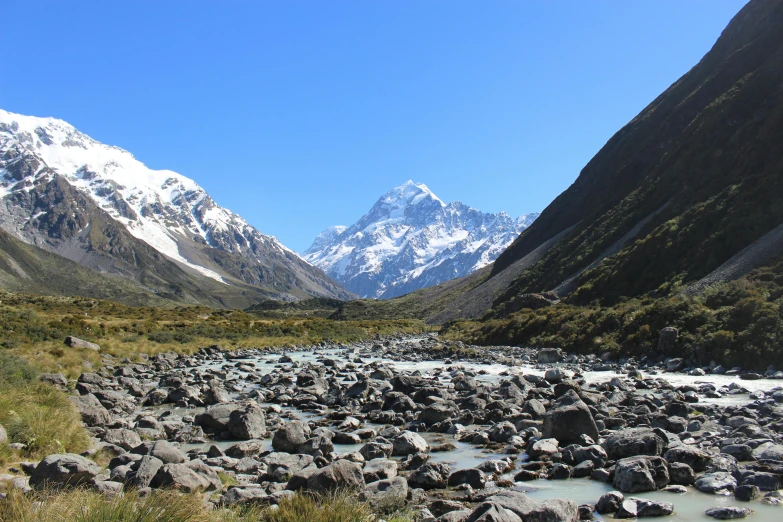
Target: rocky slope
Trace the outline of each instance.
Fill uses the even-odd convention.
[[[783,148],[781,142],[783,123],[783,45],[783,3],[779,0],[752,0],[735,16],[706,56],[615,135],[584,168],[573,185],[563,192],[496,262],[491,275],[496,276],[558,234],[569,230],[537,263],[517,277],[513,285],[496,300],[496,305],[523,293],[557,289],[559,294],[581,304],[597,300],[611,303],[623,296],[634,296],[654,292],[657,296],[676,292],[681,285],[701,279],[783,223],[783,206],[779,204],[783,191]],[[769,247],[770,256],[755,256],[744,272],[779,255],[777,249]]]
[[[348,289],[364,297],[390,298],[469,274],[489,264],[526,228],[535,220],[537,214],[526,214],[515,220],[505,213],[484,213],[460,202],[444,203],[424,185],[409,181],[387,192],[355,225],[332,227],[321,233],[305,253],[305,258],[320,268]]]
[[[0,110],[0,227],[18,238],[99,271],[128,278],[153,292],[179,295],[185,301],[203,302],[199,289],[223,288],[216,292],[251,302],[257,297],[291,299],[312,296],[347,298],[351,295],[274,238],[260,233],[237,215],[218,206],[205,191],[192,180],[174,172],[150,170],[126,151],[97,142],[61,120],[24,116]]]

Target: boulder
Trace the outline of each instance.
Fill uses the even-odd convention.
[[[405,456],[420,453],[425,453],[429,451],[429,446],[422,436],[417,433],[408,431],[404,431],[394,438],[392,442],[394,456]]]
[[[285,424],[275,432],[272,442],[273,449],[279,452],[296,453],[299,447],[307,441],[310,435],[310,429],[308,425],[298,421],[293,421]]]
[[[720,494],[733,492],[737,486],[737,481],[729,472],[715,472],[703,475],[698,478],[695,483],[695,487],[700,491],[707,493]]]
[[[83,349],[88,349],[96,351],[100,351],[100,345],[80,339],[72,336],[67,336],[64,341],[64,344],[72,348]]]
[[[79,455],[67,453],[49,455],[40,462],[30,476],[30,486],[36,489],[51,487],[72,487],[89,483],[101,472],[101,468],[94,462]]]
[[[187,460],[184,454],[176,447],[164,440],[157,440],[159,441],[144,442],[131,450],[131,453],[142,455],[149,455],[157,458],[165,464],[172,464],[183,463]]]
[[[1,425],[0,426],[0,444],[8,444],[8,438],[6,429]]]
[[[633,428],[618,432],[607,438],[603,445],[610,460],[617,460],[629,457],[645,455],[648,456],[659,456],[663,454],[666,446],[666,441],[660,436],[652,430],[647,428]]]
[[[356,490],[365,488],[365,483],[361,467],[359,464],[345,460],[339,460],[313,473],[307,480],[307,490],[317,493],[325,493],[344,490]]]
[[[485,502],[477,507],[465,520],[465,522],[522,522],[522,519],[512,511],[492,502]],[[448,520],[453,520],[453,518],[449,518]]]
[[[262,439],[266,437],[267,433],[264,413],[258,405],[251,403],[241,408],[231,411],[226,427],[229,433],[238,440]]]
[[[646,517],[654,517],[671,515],[674,509],[673,504],[666,502],[655,501],[647,499],[643,499],[631,497],[626,499],[621,503],[620,508],[614,517],[618,519],[626,519]]]
[[[474,489],[483,489],[486,483],[486,478],[483,472],[474,468],[470,468],[453,472],[448,478],[447,485],[450,487],[454,487],[465,484],[469,485]]]
[[[618,491],[610,491],[600,497],[596,505],[596,511],[600,514],[616,513],[619,509],[624,499],[624,495]]]
[[[537,363],[548,364],[560,362],[564,358],[561,350],[557,348],[543,348],[538,350],[537,357]]]
[[[375,481],[367,485],[364,496],[368,501],[385,503],[394,500],[406,500],[408,493],[408,482],[402,477],[392,477],[394,478]]]
[[[713,456],[695,447],[686,445],[680,445],[669,449],[664,454],[664,458],[671,463],[675,462],[687,464],[696,472],[701,472],[705,471],[712,461]]]
[[[521,519],[525,521],[548,522],[577,522],[579,519],[578,504],[572,500],[562,499],[551,499],[540,502],[535,502],[522,492],[506,490],[487,499],[487,501],[512,512]]]
[[[615,468],[615,474],[613,483],[614,487],[620,491],[628,493],[651,491],[662,488],[669,483],[669,474],[666,461],[662,457],[641,456],[622,459],[617,462]]]
[[[448,464],[441,463],[427,462],[414,471],[408,478],[409,486],[416,488],[427,490],[436,489],[442,489],[446,487],[450,471]]]
[[[489,437],[492,442],[504,443],[509,441],[513,436],[517,435],[517,430],[513,423],[506,421],[499,423],[492,427],[489,433]]]
[[[449,419],[455,414],[455,410],[451,405],[440,402],[436,402],[426,407],[419,415],[419,421],[429,426]]]
[[[740,507],[727,506],[725,507],[717,507],[711,508],[706,511],[706,515],[713,518],[721,520],[738,519],[745,518],[751,514],[752,510],[748,508]]]
[[[142,441],[139,435],[134,431],[127,429],[108,429],[103,436],[103,441],[109,444],[112,444],[122,448],[128,451],[140,445]]]
[[[149,487],[159,470],[164,466],[163,462],[155,457],[145,455],[138,463],[135,471],[130,482],[138,488],[142,488]]]
[[[154,488],[174,488],[189,493],[200,491],[211,491],[217,489],[208,479],[185,464],[166,464],[157,472],[150,485]]]
[[[543,438],[555,438],[561,443],[579,440],[583,434],[597,440],[599,435],[596,424],[588,407],[573,390],[569,390],[555,402],[554,408],[550,409],[544,416]]]

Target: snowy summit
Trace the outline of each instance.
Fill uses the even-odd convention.
[[[533,212],[514,219],[504,212],[496,213],[484,213],[460,202],[444,203],[425,184],[408,181],[383,195],[368,212],[355,225],[330,227],[319,235],[305,253],[306,259],[323,270],[347,289],[364,297],[391,298],[454,278],[464,276],[491,263],[539,215]]]

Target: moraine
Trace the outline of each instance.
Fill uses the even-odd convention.
[[[295,490],[334,487],[323,470],[348,470],[355,486],[371,501],[384,489],[404,494],[413,507],[436,516],[458,507],[466,516],[455,513],[439,520],[462,520],[492,510],[515,520],[531,511],[546,513],[544,520],[577,520],[579,506],[594,505],[608,492],[624,488],[625,509],[641,509],[644,502],[628,502],[629,497],[656,501],[655,510],[674,504],[669,520],[713,520],[704,514],[711,507],[750,507],[753,521],[778,520],[783,510],[776,492],[783,477],[783,381],[770,378],[746,380],[726,375],[690,375],[665,371],[664,361],[607,363],[596,358],[510,347],[481,348],[443,342],[433,336],[352,345],[227,352],[212,347],[192,356],[158,355],[144,363],[104,368],[99,374],[82,374],[74,400],[100,447],[117,455],[107,470],[95,470],[89,482],[99,488],[160,487],[183,479],[181,486],[215,490],[210,497],[217,505],[248,500],[271,504]],[[238,484],[224,492],[214,480],[218,471],[234,475]],[[723,490],[715,494],[698,491],[693,480],[707,475],[695,484],[704,491],[721,478]],[[747,503],[730,494],[733,489],[759,497]],[[685,485],[685,494],[662,490],[671,485]],[[150,439],[169,440],[153,447]]]

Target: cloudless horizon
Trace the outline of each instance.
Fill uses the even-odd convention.
[[[410,179],[427,185],[444,202],[459,200],[485,212],[505,211],[514,216],[541,211],[574,181],[583,167],[617,131],[702,58],[746,0],[641,0],[633,2],[562,0],[554,2],[435,0],[424,2],[357,1],[165,2],[66,2],[10,0],[4,4],[3,73],[0,77],[0,108],[17,113],[63,119],[98,141],[124,148],[151,168],[174,170],[197,181],[220,204],[298,252],[304,251],[320,231],[332,225],[352,225],[382,194]]]

